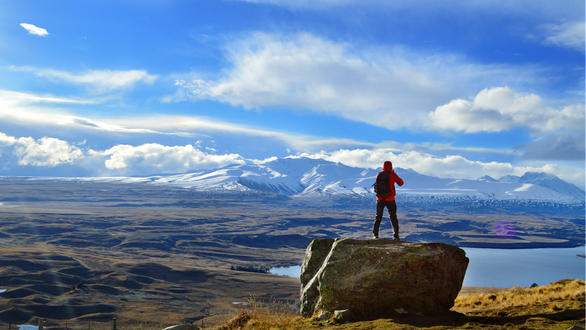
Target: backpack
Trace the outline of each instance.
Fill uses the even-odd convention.
[[[391,189],[389,181],[389,177],[390,173],[388,172],[382,171],[384,172],[379,172],[379,173],[374,184],[373,185],[376,196],[380,198],[384,198],[390,195],[391,193]]]

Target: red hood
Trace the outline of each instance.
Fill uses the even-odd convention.
[[[389,161],[385,161],[382,168],[384,172],[385,171],[392,171],[393,167],[391,162]]]

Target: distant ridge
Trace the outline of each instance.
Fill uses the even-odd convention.
[[[168,175],[157,175],[145,177],[104,177],[82,178],[62,178],[69,180],[86,180],[108,182],[147,183],[178,186],[207,192],[240,191],[276,193],[293,197],[348,196],[373,198],[373,194],[371,186],[378,170],[353,167],[321,159],[301,158],[281,158],[266,162],[262,162],[232,165],[216,169],[194,171],[185,173]],[[397,168],[395,170],[406,182],[403,187],[398,188],[399,195],[418,198],[435,197],[460,199],[467,198],[493,200],[529,200],[565,203],[584,203],[584,191],[576,186],[562,180],[551,174],[528,172],[521,176],[505,176],[497,180],[487,175],[475,180],[443,178],[421,174],[413,170]]]

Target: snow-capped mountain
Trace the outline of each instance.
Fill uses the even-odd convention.
[[[352,167],[320,159],[300,158],[282,158],[260,163],[249,163],[242,165],[233,165],[218,169],[196,171],[182,174],[153,176],[140,178],[94,178],[90,180],[128,182],[146,182],[155,184],[174,185],[204,191],[254,191],[269,192],[299,197],[348,195],[370,197],[374,195],[371,188],[378,170]],[[486,176],[476,180],[464,179],[450,179],[420,174],[412,170],[396,168],[397,174],[404,179],[405,185],[397,188],[398,195],[420,197],[433,196],[504,200],[536,200],[562,202],[584,202],[583,190],[552,175],[541,173],[527,173],[521,177],[507,176],[497,179]]]

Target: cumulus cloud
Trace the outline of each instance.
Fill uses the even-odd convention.
[[[543,26],[546,34],[543,43],[547,45],[551,45],[570,48],[583,52],[585,51],[585,21],[579,21],[577,22],[572,22],[555,25],[552,24]]]
[[[30,137],[16,137],[0,132],[0,158],[3,169],[19,166],[52,167],[63,165],[75,165],[87,173],[110,175],[114,174],[135,175],[146,175],[156,173],[173,173],[204,169],[217,168],[232,164],[243,164],[246,160],[241,156],[234,153],[220,154],[203,151],[194,145],[168,146],[155,143],[151,143],[134,146],[122,144],[116,145],[104,150],[85,149],[60,139],[52,137],[44,137],[37,139]],[[207,151],[215,151],[208,148]]]
[[[311,34],[279,35],[257,33],[227,47],[227,57],[232,66],[223,72],[222,76],[214,80],[195,76],[190,79],[177,79],[175,83],[178,89],[176,94],[164,99],[168,101],[180,101],[190,99],[211,99],[247,108],[272,108],[287,107],[304,111],[315,111],[334,115],[387,128],[420,126],[427,118],[425,114],[439,104],[446,102],[462,91],[482,85],[488,80],[497,78],[505,81],[513,74],[524,76],[518,69],[470,64],[451,56],[434,55],[430,56],[413,53],[401,48],[370,50],[355,47],[349,43],[331,41]]]
[[[44,137],[37,140],[29,137],[24,137],[17,140],[17,145],[15,148],[15,152],[19,159],[19,164],[23,165],[46,166],[52,167],[63,164],[70,164],[81,157],[82,157],[83,153],[79,148],[71,145],[67,142],[56,138]]]
[[[244,159],[238,154],[210,154],[200,150],[192,145],[176,146],[167,146],[155,143],[150,143],[137,146],[125,145],[117,145],[107,150],[100,152],[92,152],[93,155],[101,155],[107,158],[104,163],[106,168],[110,170],[117,170],[124,172],[150,174],[154,171],[164,173],[179,172],[183,172],[196,169],[215,168],[237,163],[240,164],[244,163]]]
[[[53,167],[64,164],[71,164],[75,161],[83,156],[83,152],[78,147],[71,145],[66,141],[50,137],[43,137],[39,139],[35,139],[31,137],[21,137],[17,138],[0,132],[0,147],[2,151],[0,155],[16,156],[19,165],[28,166],[26,165]]]
[[[295,152],[311,152],[344,148],[369,147],[391,147],[395,150],[408,149],[428,150],[434,152],[441,151],[508,154],[512,151],[491,148],[455,147],[445,144],[430,143],[404,144],[390,141],[375,143],[346,138],[325,137],[272,130],[235,124],[203,117],[179,115],[160,115],[101,118],[84,117],[62,110],[43,106],[47,104],[85,104],[97,102],[92,100],[76,99],[0,90],[0,122],[30,127],[34,125],[45,134],[64,129],[74,129],[81,133],[80,140],[88,134],[92,135],[100,131],[106,134],[111,132],[141,134],[153,134],[163,136],[174,136],[184,138],[199,138],[203,136],[223,142],[222,149],[236,151],[242,154],[248,154],[251,149],[266,149],[264,153],[255,157],[266,157],[277,154],[281,156]],[[235,146],[233,140],[246,141]],[[240,147],[239,151],[233,148]]]
[[[50,169],[60,166],[69,165],[71,169],[69,176],[78,173],[94,176],[107,175],[120,175],[143,176],[155,174],[179,173],[203,169],[212,169],[234,164],[243,164],[249,162],[259,162],[236,153],[218,153],[215,149],[207,147],[198,142],[184,145],[165,145],[157,143],[148,143],[136,145],[118,144],[103,150],[96,150],[53,137],[44,137],[36,139],[31,137],[15,137],[0,132],[0,169],[4,175],[14,172],[24,166]],[[529,171],[551,173],[577,185],[583,187],[584,179],[583,165],[575,166],[553,162],[537,162],[522,164],[514,164],[504,161],[483,161],[473,160],[457,154],[441,155],[417,151],[404,151],[394,148],[353,148],[300,154],[296,157],[308,157],[343,163],[350,166],[377,169],[387,160],[392,160],[396,167],[411,169],[423,174],[441,177],[474,179],[486,175],[497,178],[507,175],[521,175]]]
[[[94,88],[99,92],[105,92],[132,87],[138,83],[143,83],[152,84],[159,76],[153,75],[144,70],[90,70],[80,73],[74,73],[51,69],[42,69],[28,66],[20,67],[13,66],[9,68],[14,71],[31,72],[40,77],[45,78],[50,80],[61,81],[68,83],[86,86]]]
[[[29,23],[20,23],[19,25],[23,28],[30,34],[44,37],[49,35],[49,32],[45,29],[34,25]]]
[[[1,132],[0,133],[0,146],[4,146],[3,147],[12,145],[16,142],[16,138],[12,136],[9,136]]]
[[[520,94],[507,87],[496,87],[481,90],[472,100],[456,99],[438,107],[429,114],[432,126],[438,129],[458,131],[467,133],[484,132],[498,132],[521,126],[529,127],[536,132],[552,132],[560,129],[578,131],[584,130],[584,104],[569,105],[561,109],[556,109],[546,105],[543,99],[535,94]]]

